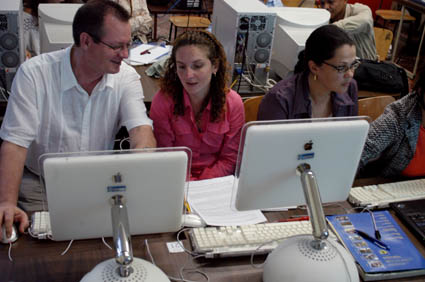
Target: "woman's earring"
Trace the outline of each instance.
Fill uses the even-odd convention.
[[[314,74],[313,79],[316,80],[317,80],[317,74]]]

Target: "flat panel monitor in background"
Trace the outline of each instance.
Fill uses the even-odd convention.
[[[50,216],[53,240],[64,240],[108,237],[112,236],[111,211],[110,198],[115,195],[122,195],[127,207],[130,234],[135,235],[177,231],[181,226],[185,186],[187,182],[191,156],[189,148],[148,149],[141,151],[114,151],[61,154],[46,154],[40,157],[40,166],[43,172]]]
[[[309,8],[287,7],[270,7],[277,15],[271,60],[270,66],[272,71],[281,78],[285,77],[288,73],[293,71],[298,59],[298,53],[303,50],[307,39],[316,28],[329,23],[330,13],[325,9]]]
[[[40,45],[40,52],[43,53],[54,51],[66,48],[74,43],[72,32],[72,24],[74,16],[82,4],[70,4],[57,3],[53,4],[39,4],[38,10],[39,14],[39,23]]]
[[[360,119],[356,118],[306,119],[298,120],[260,121],[247,123],[243,128],[235,180],[236,196],[236,209],[241,210],[262,209],[295,206],[305,204],[305,200],[299,174],[296,170],[298,165],[305,163],[309,164],[316,176],[321,196],[323,202],[345,201],[349,194],[356,172],[366,138],[369,125],[367,119]]]

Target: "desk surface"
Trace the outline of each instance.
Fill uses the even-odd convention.
[[[159,89],[159,79],[153,78],[148,76],[145,72],[145,71],[150,65],[146,66],[136,66],[135,69],[141,77],[141,81],[143,89],[144,97],[144,101],[148,103],[150,103],[152,100],[154,96]]]
[[[88,272],[99,263],[113,257],[114,253],[105,246],[100,239],[75,241],[67,253],[61,257],[60,253],[66,249],[68,242],[43,241],[34,239],[27,235],[21,235],[17,242],[12,246],[12,256],[15,261],[9,262],[7,254],[9,245],[0,245],[0,281],[78,281]],[[144,240],[148,239],[151,251],[156,263],[166,274],[177,277],[180,269],[190,257],[184,253],[172,254],[168,253],[166,242],[176,241],[175,233],[165,233],[142,236],[133,236],[132,240],[134,256],[148,260],[148,255],[144,246]],[[262,281],[262,270],[251,267],[249,257],[240,257],[238,258],[215,259],[213,260],[199,259],[195,261],[195,265],[199,266],[201,270],[207,273],[211,281],[241,281],[258,282]],[[267,218],[272,221],[298,214],[305,214],[305,210],[292,210],[288,212],[270,212],[266,213]],[[345,213],[340,205],[325,206],[325,214],[332,214]],[[425,254],[425,249],[403,226],[400,222],[396,219],[423,255]],[[420,282],[425,280],[425,276],[393,280],[384,280],[389,282],[400,281]],[[185,277],[199,281],[206,281],[197,276],[189,276]],[[260,263],[264,260],[265,256],[259,256],[255,263]],[[112,245],[112,239],[107,237],[106,242]],[[347,208],[351,207],[345,201],[342,205]],[[185,245],[189,246],[188,240],[184,240]]]
[[[424,13],[425,11],[425,1],[419,0],[393,0],[396,2],[406,6],[409,7],[413,8],[422,13]]]

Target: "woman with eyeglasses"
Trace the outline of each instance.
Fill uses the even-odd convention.
[[[425,177],[425,88],[425,68],[420,74],[411,93],[387,106],[383,114],[379,117],[371,124],[360,162],[359,171],[359,176],[364,177],[375,176],[388,178],[397,177],[410,178]]]
[[[360,62],[356,56],[356,49],[354,43],[343,30],[334,25],[326,25],[314,30],[306,41],[305,50],[299,54],[299,61],[295,67],[294,74],[277,83],[263,98],[259,108],[258,120],[268,120],[329,117],[354,116],[358,115],[357,92],[357,85],[353,77],[355,69],[359,66]]]

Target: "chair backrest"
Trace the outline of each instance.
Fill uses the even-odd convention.
[[[257,120],[258,109],[263,96],[257,96],[255,97],[249,98],[244,101],[245,118],[245,122],[253,121]]]
[[[282,4],[286,7],[300,7],[303,3],[305,1],[299,0],[281,0]]]
[[[395,101],[395,98],[391,96],[383,95],[384,96],[379,96],[361,99],[358,100],[358,108],[359,108],[358,112],[359,116],[369,116],[372,120],[373,121],[374,120],[382,114],[386,106],[391,103]]]
[[[393,33],[391,30],[383,28],[374,27],[375,40],[376,48],[379,60],[383,61],[386,59],[390,45],[391,45],[393,37]]]

